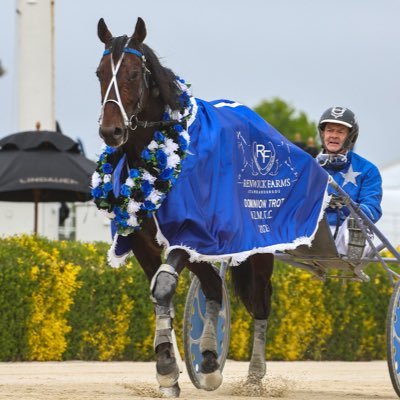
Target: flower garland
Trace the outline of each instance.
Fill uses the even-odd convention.
[[[99,158],[96,169],[92,177],[92,188],[91,192],[95,203],[100,210],[104,210],[109,218],[115,222],[117,233],[125,236],[139,229],[145,219],[151,217],[160,206],[181,172],[181,161],[186,157],[190,141],[190,137],[187,131],[186,125],[193,112],[192,96],[189,90],[190,85],[185,84],[185,81],[177,77],[177,84],[181,90],[179,97],[181,110],[172,110],[167,106],[163,116],[164,121],[176,120],[177,123],[166,128],[154,132],[153,141],[141,152],[141,159],[135,164],[139,167],[129,169],[127,178],[120,186],[119,193],[114,193],[116,185],[113,184],[114,174],[121,159],[121,154],[115,149],[104,144],[102,153]]]

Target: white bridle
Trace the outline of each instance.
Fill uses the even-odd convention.
[[[116,66],[113,59],[111,49],[104,50],[103,56],[110,55],[112,76],[107,89],[101,106],[101,110],[99,120],[99,125],[102,126],[105,107],[107,103],[114,103],[119,107],[123,120],[125,128],[132,130],[134,130],[138,127],[137,120],[137,115],[141,109],[144,92],[143,83],[148,88],[148,84],[146,74],[151,72],[146,68],[146,61],[145,57],[142,53],[135,49],[128,47],[128,44],[131,38],[128,38]],[[142,62],[142,79],[140,88],[139,99],[136,108],[129,118],[128,115],[122,102],[118,86],[117,75],[126,53],[134,54],[140,58]],[[116,99],[109,98],[110,92],[113,87],[114,87]],[[131,123],[134,119],[134,125]]]

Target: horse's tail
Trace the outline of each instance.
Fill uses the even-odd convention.
[[[246,309],[252,317],[254,308],[253,305],[253,299],[251,295],[252,281],[252,272],[250,266],[250,260],[248,259],[242,263],[238,266],[232,267],[230,268],[232,279],[234,291],[235,295],[239,297],[242,301]]]

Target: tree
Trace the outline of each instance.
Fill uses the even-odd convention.
[[[265,100],[255,107],[254,110],[270,124],[282,134],[290,140],[293,141],[300,141],[297,136],[295,139],[296,133],[299,133],[302,141],[306,143],[308,138],[312,137],[313,139],[317,139],[317,128],[315,123],[309,120],[306,114],[302,111],[298,111],[280,98],[276,97],[271,100],[272,101]]]

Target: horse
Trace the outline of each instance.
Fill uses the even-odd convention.
[[[182,90],[173,71],[162,65],[153,50],[144,43],[147,34],[145,22],[139,17],[132,36],[112,36],[103,18],[98,21],[98,37],[104,45],[104,52],[96,72],[99,79],[101,91],[101,114],[99,122],[99,134],[107,146],[107,162],[116,166],[121,158],[131,171],[136,171],[145,165],[143,158],[144,151],[152,142],[154,134],[178,122],[163,118],[167,106],[171,115],[177,115],[182,109]],[[173,346],[172,329],[173,315],[172,302],[179,275],[185,267],[198,277],[206,299],[206,319],[200,345],[203,360],[201,364],[202,388],[206,390],[214,390],[222,384],[222,378],[217,359],[216,331],[218,315],[221,309],[222,295],[221,278],[209,262],[192,260],[186,250],[181,248],[172,249],[162,263],[163,246],[156,241],[157,227],[153,217],[154,209],[137,210],[135,222],[141,222],[128,237],[128,245],[143,269],[150,283],[156,319],[154,346],[156,361],[156,374],[161,393],[171,397],[178,397],[180,392],[178,381],[180,372]],[[265,342],[268,317],[270,313],[272,288],[271,282],[274,260],[273,254],[265,253],[251,255],[237,266],[230,268],[234,288],[254,322],[254,334],[248,374],[249,379],[260,382],[266,373]],[[99,196],[94,200],[99,208],[111,210],[110,203]],[[153,183],[160,191],[173,181],[171,177],[171,181],[158,179]],[[116,198],[109,181],[107,193],[118,206],[123,200]],[[127,226],[121,211],[122,230]],[[157,168],[152,168],[152,173],[157,176]],[[134,172],[131,178],[135,179]]]

